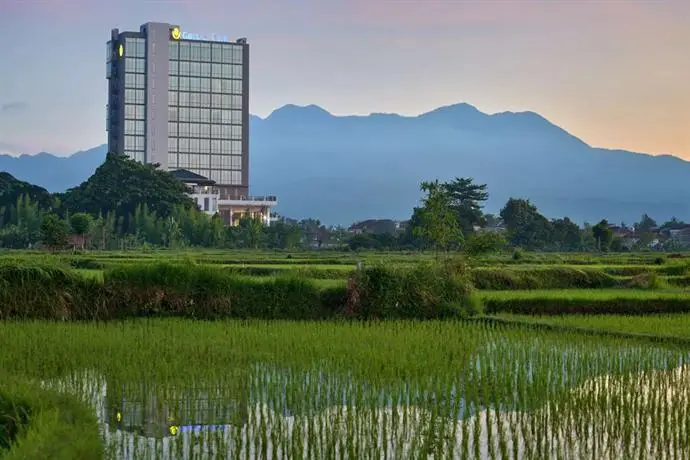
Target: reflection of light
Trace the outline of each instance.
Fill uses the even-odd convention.
[[[188,425],[179,427],[179,432],[184,432],[205,431],[215,431],[225,429],[228,425]]]
[[[122,416],[121,412],[118,411],[116,414],[116,418],[117,422],[120,422],[122,418]]]

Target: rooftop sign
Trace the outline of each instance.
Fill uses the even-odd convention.
[[[170,35],[172,39],[176,41],[181,40],[193,40],[204,41],[225,42],[229,42],[228,36],[217,35],[215,34],[208,35],[204,35],[188,32],[184,32],[178,27],[176,26],[171,28]]]

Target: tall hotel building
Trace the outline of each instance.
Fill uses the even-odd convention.
[[[249,46],[244,38],[231,42],[224,36],[204,36],[183,31],[178,25],[150,22],[141,26],[138,32],[112,30],[107,46],[108,103],[107,108],[108,147],[110,152],[125,155],[141,162],[155,163],[172,172],[188,184],[201,209],[211,214],[219,212],[229,224],[236,223],[239,215],[251,215],[269,222],[270,208],[276,205],[276,197],[249,197],[249,91]]]

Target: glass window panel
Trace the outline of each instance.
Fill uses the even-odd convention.
[[[242,96],[238,95],[232,95],[232,108],[241,110],[242,108]]]
[[[173,60],[169,61],[169,75],[178,75],[179,73],[179,62],[177,61],[171,61]]]
[[[200,128],[198,123],[193,123],[191,124],[190,125],[190,136],[198,138],[200,133]]]
[[[188,123],[179,123],[179,137],[189,137],[190,133],[190,124]]]
[[[223,62],[226,63],[231,63],[233,59],[232,55],[233,53],[233,46],[231,45],[223,45]]]
[[[168,125],[168,135],[171,136],[177,136],[178,132],[178,123],[174,122],[169,122]]]
[[[171,152],[177,152],[178,150],[178,139],[174,137],[169,137],[168,140],[168,151]]]
[[[230,95],[221,95],[221,105],[220,103],[221,108],[228,109],[232,108],[231,104],[232,100]]]
[[[169,107],[169,115],[168,120],[171,121],[178,121],[178,116],[179,112],[177,109]]]
[[[201,63],[200,66],[200,76],[205,77],[210,77],[211,75],[211,64],[209,63]]]
[[[178,92],[176,91],[169,91],[168,94],[168,99],[169,105],[175,106],[178,105]]]
[[[190,119],[190,109],[185,107],[186,108],[179,108],[178,111],[178,116],[180,121],[189,121]]]
[[[210,174],[211,174],[211,177],[210,178],[218,183],[224,184],[223,183],[225,182],[222,182],[222,174],[221,176],[222,171],[220,171],[212,170]]]
[[[242,65],[233,65],[232,67],[231,78],[240,79],[244,78],[243,77],[243,70]]]
[[[232,80],[221,80],[221,92],[227,94],[231,94],[232,92]]]
[[[202,168],[209,168],[210,166],[210,156],[206,154],[199,156],[199,163]]]
[[[200,63],[198,62],[191,62],[190,65],[190,75],[193,76],[197,77],[200,76]]]
[[[213,62],[218,62],[218,63],[222,62],[223,54],[223,45],[218,43],[213,43],[212,46],[212,52],[211,56]]]
[[[220,109],[211,109],[211,122],[214,123],[221,123],[222,121],[222,115],[223,111]]]
[[[170,76],[168,80],[169,85],[168,88],[170,90],[177,90],[178,88],[179,77],[175,76]]]
[[[232,92],[235,94],[242,94],[243,90],[242,80],[232,80]]]
[[[222,140],[221,143],[221,153],[229,155],[231,152],[231,141],[227,140]]]
[[[191,153],[199,153],[199,141],[198,139],[192,138],[193,139],[189,139],[189,149]]]
[[[200,108],[199,111],[199,121],[209,123],[210,109],[206,108]]]
[[[211,168],[218,169],[222,167],[222,162],[223,156],[219,155],[211,155],[210,166]]]
[[[231,125],[222,125],[221,128],[221,137],[224,139],[230,139],[232,136]]]
[[[242,111],[240,110],[232,110],[231,113],[231,122],[234,124],[241,124],[242,122]]]
[[[177,169],[178,167],[178,154],[176,153],[170,153],[170,151],[169,150],[168,157],[168,167],[171,169]]]
[[[190,78],[188,77],[179,77],[179,87],[180,91],[189,91],[190,87]]]
[[[196,77],[190,77],[189,80],[189,85],[190,91],[199,92],[201,83],[200,82],[200,78]]]
[[[221,141],[217,140],[211,140],[210,143],[210,152],[213,154],[220,154],[221,152],[220,148],[221,144]]]
[[[179,45],[179,59],[182,60],[189,60],[190,58],[190,46],[189,42],[180,42]]]
[[[190,62],[180,62],[179,65],[179,71],[180,75],[185,76],[189,76],[190,74]]]
[[[199,143],[199,148],[200,152],[205,153],[209,153],[210,150],[209,145],[210,147],[210,140],[208,139],[198,139]],[[208,128],[208,125],[201,125],[203,126],[207,126]]]
[[[180,154],[181,153],[188,153],[189,151],[189,139],[187,138],[180,138],[179,141],[178,146]]]
[[[242,145],[241,141],[240,141],[235,140],[231,141],[231,153],[234,155],[240,155],[242,152]]]
[[[177,60],[179,56],[179,42],[173,41],[169,41],[169,59],[172,60]]]
[[[210,92],[211,86],[211,80],[207,78],[201,78],[199,79],[200,85],[200,91],[203,92]]]
[[[231,184],[236,185],[240,185],[242,181],[241,176],[241,172],[239,171],[231,171]]]
[[[201,43],[191,43],[191,52],[190,59],[193,61],[199,61],[201,58]]]
[[[180,92],[178,98],[179,96],[179,106],[189,106],[189,93],[187,92]]]
[[[211,104],[210,102],[211,100],[211,94],[207,93],[201,93],[200,96],[200,106],[202,107],[209,108]]]
[[[234,139],[241,139],[242,137],[242,127],[237,125],[232,125],[231,128],[232,135],[230,136]]]
[[[244,47],[242,46],[234,46],[233,55],[233,62],[238,64],[242,64],[243,62],[243,53]]]
[[[211,91],[214,93],[220,93],[222,92],[223,82],[224,80],[216,78],[212,78],[214,79],[211,79]]]
[[[211,138],[216,139],[222,138],[221,137],[222,134],[221,129],[221,125],[211,125]]]
[[[211,44],[209,43],[203,43],[199,46],[201,46],[201,60],[207,62],[211,60]]]
[[[213,63],[211,69],[211,76],[214,78],[222,78],[223,74],[223,64],[221,64]]]

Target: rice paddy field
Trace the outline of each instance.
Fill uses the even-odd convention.
[[[690,459],[690,285],[690,255],[628,254],[621,255],[527,254],[518,260],[508,255],[469,261],[463,269],[481,306],[469,316],[431,319],[359,319],[337,316],[314,320],[227,317],[213,320],[151,314],[115,319],[73,320],[17,319],[0,309],[0,427],[0,458],[195,459],[199,458],[486,459]],[[24,252],[0,254],[0,264],[14,266],[52,264],[96,289],[103,283],[109,290],[121,283],[154,283],[142,268],[163,262],[230,274],[237,283],[251,283],[253,299],[260,288],[296,276],[317,291],[346,290],[353,272],[369,266],[413,267],[423,260],[434,261],[434,255],[405,254],[194,252],[44,254]],[[0,290],[10,290],[13,277],[0,275]]]

